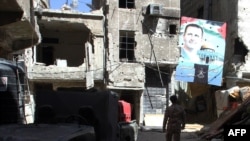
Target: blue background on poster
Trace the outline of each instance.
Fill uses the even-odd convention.
[[[202,61],[197,62],[193,62],[189,60],[191,59],[186,59],[181,56],[180,56],[178,64],[176,68],[175,78],[177,81],[194,82],[195,82],[195,78],[200,76],[201,75],[207,75],[207,79],[205,83],[210,85],[214,85],[221,86],[222,84],[223,67],[224,63],[225,48],[226,28],[226,23],[219,22],[193,18],[187,17],[182,17],[179,40],[178,45],[180,49],[184,46],[183,37],[184,30],[186,26],[187,25],[192,23],[197,24],[202,27],[204,32],[203,39],[203,45],[211,49],[212,50],[201,50],[197,53]],[[208,70],[198,70],[194,67],[195,65],[196,64],[203,66],[207,66]],[[197,82],[200,83],[202,82]]]

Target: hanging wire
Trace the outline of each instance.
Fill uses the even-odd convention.
[[[154,57],[157,67],[159,74],[160,79],[162,87],[164,87],[164,85],[160,71],[159,65],[156,57],[154,49],[154,45],[153,45],[151,37],[149,33],[150,33],[150,32],[148,32],[148,36],[150,43],[152,52],[154,56]],[[141,21],[142,25],[146,27],[148,31],[150,31],[152,32],[152,30],[147,27],[143,21]]]

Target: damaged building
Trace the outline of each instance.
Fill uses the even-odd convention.
[[[34,16],[32,11],[33,9],[32,3],[29,1],[23,1],[25,0],[18,1],[14,0],[11,0],[7,1],[1,1],[0,4],[0,14],[1,18],[0,25],[0,48],[1,50],[0,57],[12,60],[14,55],[16,51],[19,51],[29,47],[35,45],[39,42],[39,31],[36,30],[37,25],[35,21],[34,20]]]
[[[151,1],[134,0],[130,1],[122,0],[111,0],[106,2],[105,11],[106,23],[107,49],[106,60],[107,88],[117,92],[120,94],[120,98],[132,103],[133,107],[132,116],[139,121],[147,126],[161,126],[168,94],[174,94],[171,86],[171,77],[175,66],[178,60],[179,50],[177,47],[179,23],[180,17],[180,1],[163,1],[159,0]],[[151,120],[155,120],[155,118],[162,119],[157,122],[151,122]],[[93,2],[98,2],[94,0]]]
[[[164,110],[169,103],[167,98],[171,95],[178,94],[182,104],[185,108],[188,114],[188,122],[210,122],[217,118],[215,94],[217,90],[229,88],[235,86],[245,86],[249,84],[248,75],[248,41],[247,28],[248,18],[246,17],[248,10],[246,6],[246,0],[233,2],[225,0],[221,1],[208,0],[176,1],[170,0],[166,1],[158,0],[151,1],[147,0],[92,0],[92,9],[90,13],[85,13],[63,7],[57,10],[49,8],[49,0],[32,0],[26,3],[14,1],[11,5],[17,6],[14,10],[8,7],[9,3],[1,2],[1,16],[7,15],[14,15],[3,18],[7,21],[1,20],[1,47],[7,51],[3,54],[11,53],[11,56],[1,56],[12,60],[13,50],[25,64],[27,76],[27,92],[31,99],[35,95],[37,91],[42,90],[57,91],[68,90],[72,91],[111,90],[115,92],[119,95],[119,99],[124,100],[132,104],[132,115],[131,119],[136,119],[138,124],[149,126],[161,126],[162,124]],[[203,19],[219,21],[227,23],[227,32],[226,47],[222,86],[220,87],[208,85],[175,81],[174,76],[175,70],[180,54],[180,49],[177,44],[179,39],[180,21],[181,16],[185,16]],[[23,9],[27,10],[30,15],[21,13],[23,12],[18,5],[23,5]],[[227,7],[234,11],[230,15]],[[34,7],[26,7],[32,3]],[[30,99],[29,104],[35,106]],[[28,117],[33,113],[27,113]],[[32,123],[32,115],[30,119]]]
[[[182,1],[182,7],[181,5],[182,12],[182,16],[186,16],[218,21],[225,22],[227,23],[227,35],[225,55],[225,63],[223,72],[224,76],[223,83],[226,88],[230,88],[237,85],[240,86],[244,86],[248,85],[248,52],[249,48],[248,47],[249,43],[248,38],[248,26],[245,25],[248,23],[248,19],[247,14],[249,12],[246,3],[248,2],[244,0],[238,1],[230,1],[224,0],[219,2],[214,0],[207,0],[201,1],[197,0],[193,0],[189,3],[185,1]],[[235,11],[230,13],[228,7],[230,7],[230,11]],[[189,8],[194,7],[196,8]]]
[[[220,87],[190,83],[185,87],[187,89],[180,89],[189,95],[193,97],[198,96],[198,97],[202,96],[205,97],[206,109],[205,111],[200,113],[198,117],[202,117],[204,119],[210,116],[210,122],[216,120],[224,110],[228,109],[235,100],[231,98],[229,90],[235,87],[244,88],[249,86],[248,69],[248,41],[248,26],[245,26],[249,19],[247,15],[249,9],[245,0],[241,1],[232,1],[222,0],[224,1],[206,0],[202,1],[196,0],[189,1],[189,2],[182,0],[181,2],[182,16],[193,17],[201,19],[211,20],[215,21],[224,22],[227,24],[227,33],[224,64],[222,86]],[[225,121],[220,120],[215,122],[214,125],[219,122],[225,125]],[[205,116],[201,116],[203,115],[210,114]],[[233,119],[232,116],[229,118]],[[233,107],[235,108],[235,103]],[[227,8],[230,7],[230,10]],[[212,133],[214,130],[211,130]],[[192,113],[189,114],[192,115]]]
[[[223,135],[223,126],[233,124],[235,125],[240,124],[249,124],[249,80],[249,44],[249,33],[248,35],[249,28],[247,24],[249,21],[249,8],[247,0],[239,0],[233,1],[223,0],[219,1],[215,0],[206,0],[202,1],[198,0],[193,0],[189,1],[181,0],[181,15],[184,16],[193,17],[202,19],[213,20],[227,23],[227,33],[225,54],[223,76],[223,85],[220,87],[214,87],[208,86],[207,88],[197,89],[192,89],[194,84],[189,84],[192,91],[192,95],[200,93],[200,91],[205,91],[207,92],[206,96],[212,97],[208,101],[214,101],[214,96],[216,102],[212,102],[217,107],[210,105],[211,108],[216,109],[216,111],[213,110],[213,114],[217,116],[214,121],[210,126],[210,128],[204,130],[201,137],[206,139],[221,138]],[[237,98],[234,94],[243,95]],[[248,98],[244,98],[244,94],[248,96]]]
[[[109,89],[115,92],[119,95],[119,99],[129,102],[132,106],[132,112],[131,119],[136,119],[138,123],[143,124],[145,118],[149,118],[153,117],[162,119],[166,104],[168,95],[174,94],[172,87],[172,74],[178,60],[179,52],[177,45],[180,14],[180,2],[178,1],[133,1],[116,1],[92,0],[92,6],[94,7],[90,13],[85,13],[77,11],[64,9],[55,10],[46,8],[35,8],[35,18],[38,25],[41,36],[41,43],[37,45],[25,50],[25,61],[27,68],[27,74],[29,82],[29,89],[31,96],[35,95],[36,91],[42,90],[61,91],[59,90],[86,91],[94,89],[101,90]],[[159,121],[158,126],[162,125]]]
[[[39,26],[39,30],[41,35],[41,42],[36,46],[25,50],[25,61],[27,68],[27,75],[29,82],[29,90],[31,98],[35,96],[36,92],[41,90],[56,91],[66,90],[77,91],[85,91],[91,89],[98,89],[103,90],[105,87],[104,82],[105,58],[105,53],[104,18],[102,12],[90,13],[84,13],[68,8],[69,6],[65,5],[60,9],[39,8],[34,9],[36,22]]]
[[[24,91],[20,89],[15,84],[23,78],[17,80],[17,72],[21,76],[25,76],[23,69],[19,68],[18,65],[20,63],[10,63],[12,59],[14,61],[19,60],[20,56],[24,56],[23,51],[25,49],[38,44],[40,40],[40,33],[37,29],[38,25],[35,21],[33,13],[33,1],[21,0],[10,0],[6,1],[0,1],[0,50],[1,64],[0,62],[1,68],[1,82],[0,88],[1,94],[1,102],[0,114],[1,112],[0,122],[1,124],[10,121],[15,121],[17,117],[23,119],[24,117],[23,115],[19,116],[19,112],[23,112],[23,104],[18,100],[22,100]],[[19,103],[12,100],[17,99]],[[17,93],[18,90],[19,96]]]

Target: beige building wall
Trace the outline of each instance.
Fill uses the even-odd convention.
[[[39,39],[39,32],[36,31],[36,25],[33,18],[32,19],[32,14],[31,9],[32,5],[31,1],[23,0],[10,0],[6,1],[0,1],[0,11],[1,15],[0,30],[1,35],[0,36],[0,57],[8,59],[13,59],[13,52],[21,50],[38,43]]]
[[[133,104],[133,116],[141,125],[145,119],[145,114],[149,113],[157,116],[163,113],[166,106],[166,95],[173,93],[168,89],[171,82],[171,80],[165,81],[166,79],[170,79],[174,68],[178,61],[178,58],[180,54],[179,49],[177,46],[180,14],[180,1],[170,0],[165,1],[159,0],[134,0],[134,8],[125,8],[121,6],[122,1],[110,0],[106,2],[105,7],[103,7],[106,19],[107,51],[106,60],[107,82],[107,88],[118,92],[122,98]],[[122,52],[121,51],[124,35],[134,39],[133,58],[126,58],[121,57]],[[155,5],[155,4],[160,6],[161,9],[159,14],[150,13],[149,7]],[[154,74],[159,77],[159,72],[167,72],[168,76],[161,76],[164,78],[155,78]],[[95,1],[94,2],[97,6],[105,1]],[[155,80],[157,84],[153,86],[152,86]],[[154,79],[150,84],[146,84]],[[147,72],[151,69],[151,73]],[[152,70],[156,72],[152,74]],[[164,80],[164,84],[160,82]],[[152,99],[147,96],[152,97]]]
[[[170,64],[176,64],[178,60],[179,54],[179,50],[177,47],[179,20],[180,5],[178,1],[135,1],[135,8],[128,9],[124,8],[119,8],[118,1],[114,0],[110,0],[107,4],[109,8],[106,15],[107,21],[108,52],[107,59],[107,69],[109,78],[108,83],[108,87],[113,88],[118,88],[129,87],[137,89],[143,89],[145,81],[145,75],[144,68],[146,63],[152,64],[156,66],[158,62],[158,64],[162,66],[166,66]],[[122,61],[122,58],[119,57],[119,42],[120,44],[119,37],[120,33],[125,31],[132,32],[136,45],[134,49],[134,60],[130,62]],[[162,16],[149,16],[146,9],[150,4],[160,4],[162,7]],[[176,27],[176,33],[174,34],[169,33],[171,24]],[[163,15],[168,12],[170,11],[175,14],[169,15]],[[115,76],[120,76],[124,78],[115,78]]]

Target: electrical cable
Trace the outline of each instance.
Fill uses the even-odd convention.
[[[160,80],[163,88],[164,86],[164,85],[160,71],[159,65],[154,51],[154,46],[151,39],[149,32],[148,33],[148,37],[150,42],[151,48],[152,54],[153,52],[154,57],[157,67],[159,74]],[[153,32],[147,28],[149,27],[145,26],[146,25],[142,22],[144,21],[141,21],[142,25],[143,25],[148,29],[148,31],[150,31]]]

